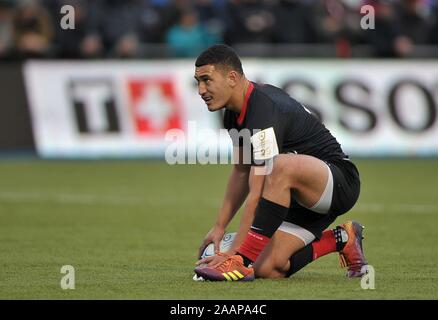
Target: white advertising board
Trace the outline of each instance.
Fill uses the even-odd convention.
[[[185,146],[189,157],[201,143],[205,149],[205,143],[223,150],[230,150],[230,140],[222,135],[217,139],[203,139],[202,130],[219,130],[221,126],[221,114],[209,112],[198,94],[193,76],[194,70],[193,60],[163,61],[130,61],[126,62],[106,61],[31,61],[25,64],[24,70],[28,99],[31,110],[34,134],[38,151],[41,156],[53,158],[138,157],[162,157],[169,142],[165,140],[166,132],[175,129],[188,134],[190,130],[200,137],[192,148]],[[350,60],[346,61],[243,59],[244,70],[249,80],[273,84],[282,88],[313,111],[333,133],[347,153],[353,156],[419,156],[438,155],[438,63],[433,61],[376,61]]]

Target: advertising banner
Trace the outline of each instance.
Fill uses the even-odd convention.
[[[231,148],[231,139],[218,132],[222,128],[221,113],[210,113],[198,95],[194,74],[193,60],[155,61],[97,61],[73,62],[31,61],[25,64],[24,70],[28,100],[31,109],[33,130],[37,149],[41,156],[50,158],[149,157],[163,157],[169,144],[180,132],[186,140],[178,140],[178,149],[185,150],[187,156],[193,158],[200,149],[209,150],[217,149],[227,153]],[[272,84],[282,88],[312,111],[336,137],[347,153],[353,156],[421,156],[438,155],[438,119],[437,115],[438,89],[438,62],[406,61],[347,60],[349,61],[248,59],[243,61],[245,75],[252,81]]]
[[[102,157],[163,157],[165,150],[165,133],[172,129],[187,133],[190,123],[196,124],[196,132],[203,129],[220,127],[220,114],[212,114],[206,108],[202,100],[197,96],[193,70],[187,62],[172,62],[168,61],[148,63],[135,62],[41,62],[28,62],[24,69],[28,96],[32,117],[34,134],[38,152],[43,157],[89,158]]]

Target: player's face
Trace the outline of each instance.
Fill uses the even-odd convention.
[[[201,97],[204,101],[210,111],[214,111],[219,110],[226,106],[226,105],[230,99],[232,92],[232,88],[229,84],[227,77],[224,71],[218,69],[213,65],[205,65],[200,67],[196,67],[195,74],[195,78],[198,83],[198,92]]]

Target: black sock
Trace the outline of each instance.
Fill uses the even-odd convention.
[[[243,259],[243,264],[246,266],[244,267],[248,267],[253,264],[253,261],[248,258],[242,254],[238,252],[236,252],[236,255],[240,255]]]
[[[289,277],[300,270],[308,264],[313,261],[313,248],[312,243],[311,243],[301,249],[291,256],[290,261],[290,268],[286,273],[286,277]]]
[[[251,231],[255,232],[269,238],[271,238],[275,232],[282,223],[287,215],[289,208],[283,206],[273,202],[264,198],[260,198],[258,205],[256,209],[255,216],[251,227]]]
[[[313,247],[312,243],[311,243],[301,249],[291,256],[290,261],[290,268],[285,275],[288,277],[297,272],[307,265],[313,261]],[[345,246],[346,242],[342,238],[342,234],[340,233],[344,230],[339,226],[335,227],[337,228],[332,229],[336,242],[336,250],[341,251]]]

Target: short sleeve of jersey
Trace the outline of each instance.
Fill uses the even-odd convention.
[[[252,105],[254,112],[251,112],[248,116],[246,127],[251,131],[252,161],[253,165],[263,165],[265,161],[274,157],[283,151],[283,143],[286,118],[271,100],[261,97]]]

